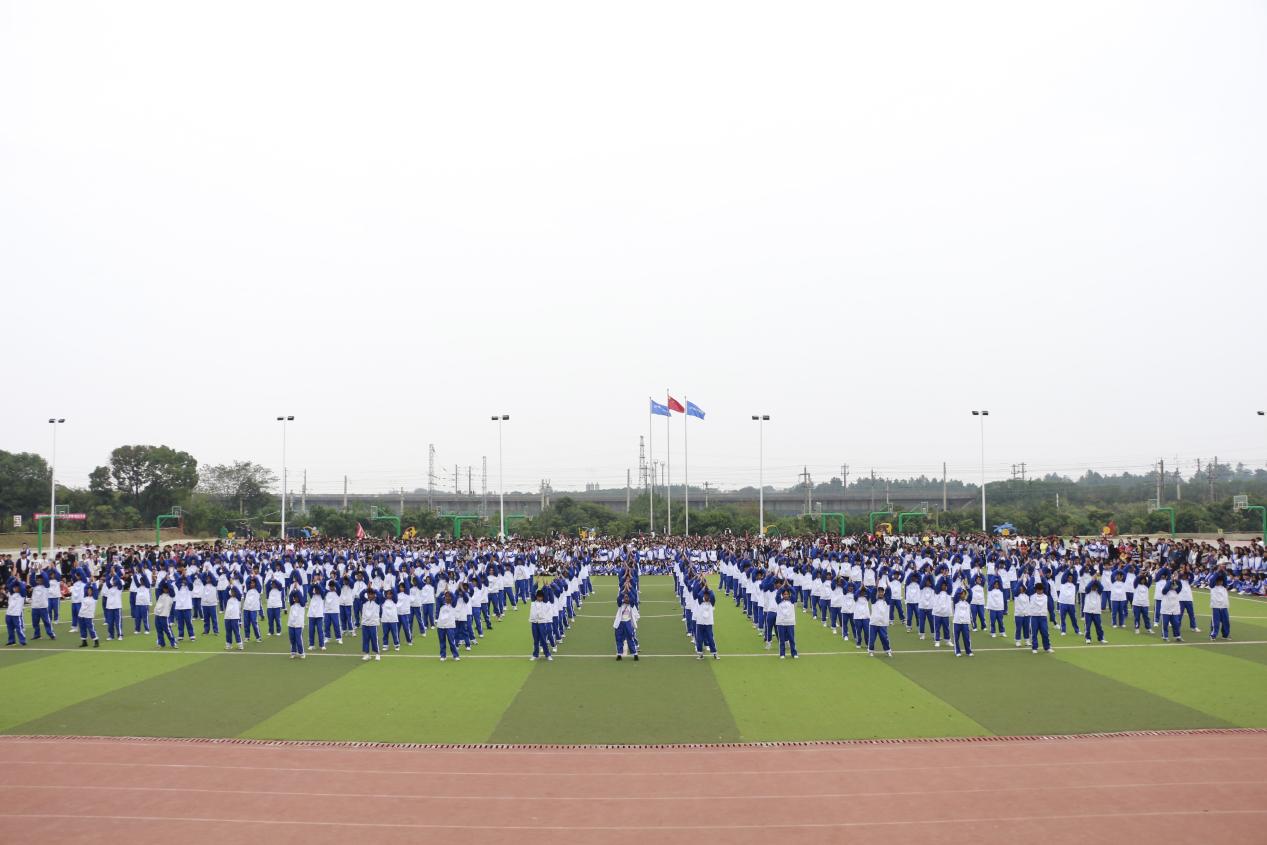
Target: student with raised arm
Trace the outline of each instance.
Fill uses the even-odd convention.
[[[786,649],[790,646],[793,659],[798,659],[795,639],[796,609],[790,589],[784,589],[777,606],[775,613],[775,626],[779,641],[780,659],[786,659]]]
[[[636,632],[637,625],[640,614],[637,608],[632,605],[632,596],[628,593],[623,593],[620,599],[613,624],[616,649],[616,660],[622,660],[622,651],[627,650],[631,653],[635,661],[639,660]]]
[[[1084,622],[1086,635],[1085,640],[1087,644],[1091,644],[1092,627],[1096,628],[1097,640],[1100,644],[1105,642],[1102,624],[1102,586],[1098,580],[1092,580],[1089,585],[1083,599],[1083,606]]]
[[[1147,633],[1152,634],[1149,595],[1150,578],[1146,574],[1140,576],[1135,583],[1132,596],[1132,603],[1134,618],[1134,628],[1135,634],[1140,634],[1141,620]]]
[[[1015,647],[1021,647],[1023,643],[1028,642],[1030,637],[1030,596],[1022,589],[1015,595],[1013,605],[1014,611]]]
[[[1051,652],[1049,628],[1048,601],[1045,582],[1039,580],[1034,587],[1034,593],[1030,596],[1029,621],[1032,653],[1037,654],[1040,637],[1045,654]]]
[[[242,602],[240,590],[234,585],[228,592],[223,611],[225,632],[226,650],[231,650],[235,640],[239,651],[244,650],[241,628]],[[204,614],[209,608],[204,605]]]
[[[365,600],[361,606],[360,624],[362,643],[363,661],[370,661],[372,652],[373,659],[377,661],[381,659],[379,639],[379,629],[381,618],[381,610],[377,600],[377,594],[372,587],[365,592]],[[393,612],[395,607],[393,602]]]
[[[451,652],[455,661],[460,661],[458,650],[456,631],[458,622],[457,611],[454,603],[453,594],[444,589],[438,608],[435,625],[439,647],[441,663],[446,660],[446,649]]]
[[[1226,640],[1230,634],[1229,595],[1227,587],[1226,576],[1220,571],[1212,579],[1210,589],[1210,605],[1212,616],[1210,628],[1210,639],[1213,640],[1220,635]]]
[[[301,594],[297,591],[293,591],[290,595],[290,604],[287,616],[287,628],[290,646],[290,659],[298,658],[303,659],[307,657],[304,651],[303,638],[305,619],[305,607],[303,603]]]
[[[165,642],[170,643],[172,650],[179,650],[170,623],[174,605],[174,591],[170,580],[159,585],[157,598],[154,605],[155,628],[157,636],[158,648],[165,648]]]
[[[954,653],[956,657],[961,655],[961,646],[968,656],[973,656],[970,639],[971,621],[974,617],[969,595],[965,589],[961,588],[953,605],[953,631]]]
[[[538,589],[534,598],[530,605],[529,620],[533,641],[533,652],[530,660],[536,661],[543,651],[547,662],[553,660],[550,648],[550,637],[551,611],[543,589]]]
[[[871,614],[868,629],[868,656],[874,656],[875,643],[878,638],[887,655],[893,657],[888,634],[888,629],[890,622],[890,610],[884,592],[878,592],[876,600],[871,607]],[[893,582],[892,588],[895,594],[900,593],[901,587],[899,583]]]
[[[709,648],[714,659],[719,659],[717,648],[714,637],[714,615],[716,599],[714,593],[706,587],[701,593],[694,611],[695,631],[695,645],[697,652],[697,659],[703,659],[703,651],[705,647]]]

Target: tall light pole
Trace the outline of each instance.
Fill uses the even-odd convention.
[[[984,456],[984,418],[989,415],[989,410],[972,410],[972,416],[978,416],[980,420],[981,440],[981,526],[983,533],[987,532],[986,490]]]
[[[764,538],[764,490],[763,467],[763,428],[764,422],[770,420],[769,414],[762,414],[760,415],[752,415],[751,419],[758,422],[759,434],[759,533]]]
[[[286,416],[277,416],[276,420],[282,422],[282,429],[283,433],[282,442],[283,459],[282,474],[282,480],[283,484],[281,508],[281,538],[284,549],[286,538],[287,475],[286,442],[286,424],[295,419],[293,415]]]
[[[505,540],[504,476],[502,424],[510,419],[509,414],[491,415],[490,420],[497,422],[498,432],[498,477],[499,499],[499,539]]]
[[[49,526],[50,530],[49,545],[50,553],[55,559],[56,553],[55,537],[56,523],[56,482],[55,477],[56,455],[56,442],[57,426],[65,423],[65,418],[49,418],[48,423],[52,425],[52,451],[50,467],[51,488]]]

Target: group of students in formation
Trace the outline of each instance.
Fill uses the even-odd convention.
[[[63,600],[69,603],[68,623],[81,640],[80,647],[100,647],[97,616],[99,602],[107,641],[122,640],[129,626],[133,636],[156,636],[156,647],[176,649],[201,635],[224,638],[225,650],[244,650],[248,641],[263,642],[263,635],[288,638],[290,659],[304,659],[308,651],[359,633],[363,660],[381,660],[382,651],[411,645],[434,628],[441,660],[460,661],[460,649],[471,650],[509,610],[529,602],[534,635],[548,649],[557,648],[583,599],[593,591],[585,565],[551,566],[551,575],[538,585],[537,555],[498,549],[470,549],[361,551],[281,548],[267,550],[190,548],[181,552],[137,554],[77,564],[65,572],[53,564],[30,566],[25,580],[12,575],[5,586],[8,645],[27,645],[24,610],[29,607],[34,639],[55,638]]]
[[[435,630],[441,660],[461,660],[509,610],[528,603],[533,659],[552,660],[584,600],[593,593],[591,574],[600,570],[616,576],[614,633],[617,657],[638,660],[639,576],[651,570],[670,573],[696,655],[719,657],[714,630],[717,598],[706,577],[717,572],[719,588],[748,618],[770,650],[777,639],[780,657],[797,659],[797,610],[864,650],[894,655],[888,629],[896,624],[960,655],[973,656],[973,636],[1011,637],[1017,646],[1050,652],[1053,631],[1103,644],[1106,627],[1182,642],[1184,633],[1199,633],[1193,590],[1209,590],[1209,638],[1230,638],[1229,596],[1260,576],[1264,558],[1257,544],[1237,556],[1201,543],[1168,541],[1120,543],[986,538],[866,536],[764,541],[754,538],[698,538],[615,542],[493,543],[485,541],[386,543],[371,541],[289,546],[273,543],[103,550],[90,555],[19,559],[3,587],[9,645],[25,645],[28,610],[34,638],[55,638],[64,602],[81,647],[99,646],[98,604],[107,640],[154,633],[157,647],[174,649],[198,636],[223,636],[226,650],[241,650],[264,635],[288,638],[292,660],[359,633],[363,660],[374,660]]]
[[[1051,631],[1058,623],[1060,635],[1083,636],[1087,644],[1107,642],[1103,617],[1108,612],[1109,627],[1150,634],[1159,626],[1162,640],[1181,642],[1185,618],[1191,631],[1199,634],[1193,599],[1194,585],[1208,586],[1211,611],[1209,638],[1230,638],[1228,575],[1220,570],[1199,575],[1188,562],[1161,556],[1152,560],[1108,559],[1048,550],[1037,555],[1020,545],[1007,549],[955,547],[940,549],[833,551],[816,546],[751,557],[724,556],[719,566],[722,586],[762,634],[767,650],[777,636],[781,658],[789,648],[795,659],[795,615],[796,607],[873,656],[877,642],[892,657],[887,628],[896,622],[923,639],[931,634],[934,648],[952,644],[954,656],[973,655],[972,634],[1008,637],[1007,614],[1011,604],[1015,646],[1051,652]]]

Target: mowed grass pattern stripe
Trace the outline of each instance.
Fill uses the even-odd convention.
[[[13,733],[62,733],[101,735],[145,735],[171,737],[235,737],[297,700],[329,684],[360,664],[349,660],[231,659],[206,657],[172,670],[169,661],[151,658],[147,662],[156,667],[166,666],[170,671],[113,690],[14,727]]]
[[[561,660],[533,663],[530,676],[490,738],[493,742],[604,743],[672,743],[737,741],[741,736],[710,666],[690,659],[653,659],[616,661],[612,620],[615,614],[616,578],[595,578],[596,593],[584,605],[585,616],[576,619],[563,644],[564,653],[609,654],[609,659]],[[646,576],[641,579],[642,610],[649,615],[639,625],[639,646],[650,654],[693,654],[675,599],[670,576]]]

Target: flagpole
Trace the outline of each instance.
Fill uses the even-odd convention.
[[[683,439],[684,443],[684,480],[685,484],[684,495],[684,534],[689,538],[689,443],[688,439],[689,431],[688,421],[690,404],[688,399],[684,394],[684,407],[689,410],[683,413],[684,425]]]
[[[651,400],[649,396],[649,428],[648,441],[649,463],[648,482],[649,504],[649,529],[650,533],[654,534],[654,454],[653,441],[654,415],[651,410]]]
[[[671,512],[671,504],[672,502],[671,491],[671,406],[669,415],[666,419],[666,486],[667,508],[667,518],[666,535],[671,535],[672,531]],[[666,407],[669,407],[671,397],[666,387]]]

